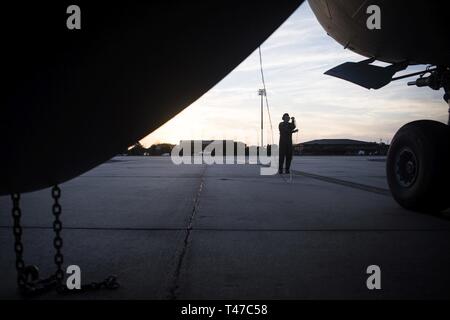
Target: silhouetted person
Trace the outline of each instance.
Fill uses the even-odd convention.
[[[290,166],[292,158],[293,151],[292,138],[292,133],[296,131],[296,125],[294,116],[291,119],[289,114],[285,113],[282,118],[284,120],[279,125],[280,136],[279,145],[279,174],[283,174],[283,168],[284,162],[286,159],[285,173],[290,173]],[[289,122],[290,118],[291,120],[293,121]]]

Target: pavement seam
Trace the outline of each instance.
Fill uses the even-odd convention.
[[[205,174],[207,167],[206,165],[201,176],[199,187],[193,201],[193,207],[189,219],[187,227],[184,229],[186,232],[185,237],[183,241],[183,246],[179,255],[178,256],[175,270],[173,278],[173,283],[169,290],[169,300],[176,300],[179,288],[179,281],[183,264],[187,251],[190,242],[191,230],[193,230],[193,224],[197,211],[199,204],[201,192],[202,192],[205,180]]]
[[[345,228],[341,229],[335,228],[315,228],[280,229],[270,228],[225,228],[203,227],[193,227],[188,230],[191,231],[207,231],[230,232],[450,232],[450,229],[444,228],[413,229],[407,229],[393,228],[389,229],[377,228],[366,229],[352,228]],[[129,227],[131,228],[115,227],[66,227],[65,225],[64,230],[76,230],[109,231],[186,231],[189,229],[185,228],[167,228],[163,227],[153,228],[137,228]],[[39,230],[54,230],[50,227],[36,226],[29,226],[22,229]],[[0,226],[0,229],[12,229],[12,226]],[[438,218],[444,220],[449,220],[444,218]]]

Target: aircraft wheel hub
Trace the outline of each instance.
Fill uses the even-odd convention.
[[[413,151],[410,148],[404,147],[398,154],[396,161],[396,175],[398,183],[402,186],[407,188],[413,185],[416,180],[418,171],[418,165],[416,157]]]

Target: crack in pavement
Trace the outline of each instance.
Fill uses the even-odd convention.
[[[205,173],[208,166],[206,166],[201,175],[199,187],[195,196],[193,206],[186,229],[184,229],[186,232],[185,237],[183,241],[183,246],[179,255],[178,255],[175,272],[174,273],[172,285],[169,290],[169,300],[176,300],[179,287],[179,280],[182,267],[190,240],[191,231],[193,228],[193,222],[195,218],[200,200],[200,196],[204,185],[205,177]]]

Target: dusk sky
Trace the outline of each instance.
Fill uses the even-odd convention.
[[[267,91],[272,119],[274,141],[278,140],[278,127],[282,114],[286,112],[296,117],[300,133],[293,136],[295,143],[316,139],[333,138],[346,138],[369,141],[390,141],[395,133],[405,123],[420,119],[432,119],[447,122],[447,110],[442,91],[434,91],[428,88],[407,87],[406,83],[414,78],[394,82],[380,90],[368,90],[355,85],[323,74],[327,70],[344,62],[351,61],[357,62],[365,58],[345,49],[326,34],[316,19],[306,1],[261,47],[262,51]],[[141,141],[146,146],[156,143],[177,143],[181,140],[192,139],[231,139],[253,145],[258,143],[260,127],[260,99],[256,91],[262,87],[259,66],[258,49],[212,89],[175,117]],[[272,142],[269,121],[265,111],[265,144]],[[421,70],[423,66],[408,68],[407,72]]]

